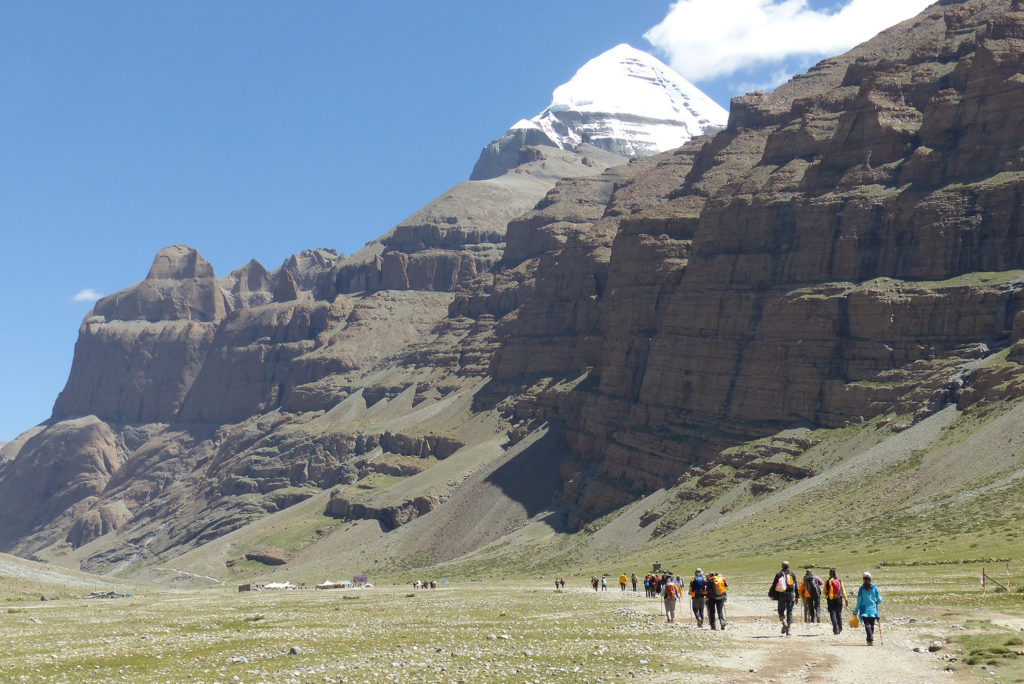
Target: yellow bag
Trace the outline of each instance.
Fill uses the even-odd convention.
[[[857,614],[852,614],[849,621],[850,628],[855,628],[859,627],[859,620]]]

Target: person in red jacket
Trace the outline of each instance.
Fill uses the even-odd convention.
[[[836,635],[840,634],[843,628],[842,611],[844,606],[848,607],[848,600],[843,583],[837,576],[837,572],[835,568],[829,569],[829,579],[825,582],[824,591],[824,595],[832,624],[833,632]]]

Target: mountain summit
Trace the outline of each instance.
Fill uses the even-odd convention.
[[[521,120],[512,126],[507,133],[484,148],[471,176],[472,181],[496,177],[518,163],[519,151],[524,145],[545,146],[572,149],[584,141],[624,157],[644,156],[675,148],[713,127],[725,127],[729,113],[707,95],[652,55],[625,44],[620,44],[586,63],[569,81],[555,89],[551,104],[534,118]]]

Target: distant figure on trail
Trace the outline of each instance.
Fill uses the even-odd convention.
[[[674,582],[669,581],[665,583],[664,592],[664,602],[666,615],[668,624],[674,622],[677,600],[680,595],[680,591]]]
[[[563,591],[565,586],[565,582],[564,578],[560,578],[559,581],[561,586],[560,587]]]
[[[813,623],[820,622],[820,605],[821,589],[822,583],[820,579],[814,575],[812,569],[807,569],[804,578],[800,581],[799,592],[803,606],[803,621]]]
[[[726,627],[725,614],[725,603],[727,599],[727,592],[728,584],[724,576],[716,572],[709,572],[706,578],[707,593],[706,598],[707,612],[711,630],[716,630],[716,612],[720,629],[724,631]]]
[[[882,602],[882,598],[877,588],[872,581],[871,572],[863,572],[863,583],[858,591],[855,613],[864,624],[868,646],[873,645],[875,625],[880,619],[878,605]]]
[[[638,578],[635,572],[632,572],[630,578],[632,585],[633,592],[637,592]]]
[[[592,580],[591,580],[594,591],[596,592],[598,591],[599,581],[597,577],[596,576],[592,576]]]
[[[825,583],[824,594],[826,599],[826,603],[832,625],[834,635],[839,635],[843,629],[842,618],[842,612],[844,605],[848,607],[848,601],[843,583],[837,578],[837,572],[835,568],[829,569],[829,578]]]
[[[557,591],[559,588],[559,579],[556,578],[555,581],[555,587]]]
[[[601,581],[601,587],[602,591],[607,591],[608,588],[607,583],[607,578],[604,576],[602,576]]]
[[[706,581],[700,568],[697,568],[695,572],[694,577],[690,582],[689,587],[689,594],[691,598],[691,605],[692,611],[697,623],[698,628],[702,627],[704,619],[704,611],[706,595]]]
[[[777,601],[779,619],[781,623],[781,634],[789,636],[797,585],[797,577],[790,571],[788,561],[783,561],[781,570],[773,578],[769,591],[769,597]]]
[[[652,577],[649,572],[645,577],[643,582],[645,590],[645,597],[650,599],[651,595],[651,587]]]
[[[629,579],[623,571],[619,578],[620,588],[622,592],[624,592]]]

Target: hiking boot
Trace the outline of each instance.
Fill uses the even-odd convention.
[[[723,631],[726,629],[726,625],[725,622],[722,622],[720,626],[720,630]]]

